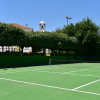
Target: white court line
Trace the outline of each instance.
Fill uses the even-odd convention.
[[[29,70],[23,69],[25,70],[21,69],[16,71],[27,71],[31,70],[29,71],[34,70],[32,69],[27,69]],[[0,73],[7,72],[11,72],[16,70],[8,70],[6,71],[0,71]],[[47,68],[42,68],[38,69],[34,69],[35,70],[40,70],[49,69]]]
[[[5,73],[13,73],[20,72],[33,71],[44,70],[46,69],[35,69],[33,70],[15,70],[17,71],[13,70],[4,71],[0,71],[0,74]]]
[[[100,76],[91,75],[87,75],[77,74],[73,74],[71,73],[72,71],[64,73],[63,71],[63,73],[57,72],[52,72],[46,71],[43,69],[43,72],[42,70],[41,68],[41,70],[39,69],[37,70],[30,70],[18,71],[11,72],[9,71],[10,72],[0,73],[0,74],[4,74],[13,73],[23,72],[32,71],[42,72],[52,73],[56,74],[60,74],[67,75],[65,74],[72,75],[84,76],[95,77],[100,77]],[[78,69],[77,71],[79,71]],[[82,70],[81,69],[81,71],[82,71]],[[74,72],[75,72],[75,71],[74,70]]]
[[[74,75],[83,76],[94,77],[100,77],[100,76],[91,75],[87,75],[79,74],[75,74],[67,73],[70,75]]]
[[[38,69],[36,70],[29,70],[17,71],[12,72],[10,71],[2,73],[0,73],[1,74],[11,73],[24,72],[31,71],[44,72],[52,73],[56,73],[63,74],[59,72],[52,72],[46,71],[43,69]]]
[[[22,70],[22,72],[26,71],[24,72],[29,71],[33,71],[40,70],[51,69],[55,69],[56,67],[55,68],[53,67],[54,68],[48,67],[42,67],[38,69],[36,69],[32,70],[34,69],[26,70],[21,69],[16,71],[15,70],[2,71],[0,71],[0,73],[6,73],[14,71],[12,72],[15,73],[13,72],[17,73],[15,72],[21,72]],[[8,68],[11,69],[13,68]]]
[[[80,70],[78,70],[67,72],[63,72],[64,74],[74,72],[82,71],[90,69],[95,69],[100,68],[100,67],[95,67],[93,68],[88,68]]]
[[[55,72],[43,71],[36,71],[39,72],[44,72],[57,74],[61,74],[66,75],[66,74],[71,75],[76,75],[81,76],[85,76],[88,77],[86,76],[93,77],[100,77],[100,76],[90,75],[85,75],[79,74],[75,74],[69,73],[71,72],[65,73]]]
[[[97,80],[89,83],[88,83],[78,87],[77,87],[72,90],[76,90],[86,86],[90,85],[99,81],[100,81],[100,79]]]
[[[61,74],[66,75],[66,74],[70,75],[74,75],[83,76],[96,77],[100,77],[100,76],[90,75],[86,75],[78,74],[74,74],[67,72],[69,73],[65,73],[55,72],[43,71],[36,71],[39,72],[44,72],[57,74]]]
[[[16,72],[14,73],[18,72],[22,72],[26,71],[24,72],[28,71],[32,71],[30,70],[34,71],[32,69],[28,70],[24,70],[22,69],[17,71],[13,70],[9,70],[5,72],[6,71],[0,71],[1,74],[10,72],[12,73]],[[49,67],[42,67],[39,69],[34,69],[37,70],[42,70],[49,69],[62,68],[74,68],[72,67],[51,67],[53,68]],[[93,69],[100,68],[100,67],[94,67],[92,68],[88,68],[80,70],[78,70],[67,72],[63,72],[64,74],[72,72],[83,71],[84,70]],[[11,69],[13,68],[8,68]],[[12,71],[13,71],[15,72],[11,72]],[[32,66],[31,65],[31,67],[32,67]],[[76,67],[76,66],[75,65],[75,67]],[[56,71],[56,73],[57,73],[57,72]],[[58,73],[59,73],[59,72],[58,71]],[[22,71],[21,71],[21,70],[22,70]]]
[[[19,71],[10,72],[10,71],[2,73],[0,73],[1,74],[12,73],[21,72],[32,71],[36,71],[41,70],[38,72],[48,72],[50,71],[40,71],[45,69],[36,69],[38,70],[31,70]],[[78,70],[66,72],[61,73],[62,74],[64,74],[74,72],[86,70],[90,69],[88,68],[86,69]],[[61,72],[52,72],[53,73],[59,73]],[[46,69],[48,68],[44,68]],[[51,72],[50,72],[50,73],[51,73]]]
[[[32,71],[43,72],[53,73],[64,74],[70,74],[71,72],[75,72],[79,71],[79,70],[74,71],[64,72],[63,73],[57,72],[53,72],[47,71],[40,69],[42,70],[29,70],[19,71],[9,72],[11,71],[8,72],[0,73],[1,74],[13,73],[22,72]],[[82,71],[84,70],[80,70],[81,71]],[[85,70],[86,70],[86,69],[85,68]]]
[[[34,85],[44,87],[54,88],[62,90],[68,90],[66,91],[70,90],[68,91],[74,91],[83,93],[90,94],[99,95],[100,97],[100,94],[98,93],[89,92],[76,90],[65,88],[57,87],[49,85],[40,84],[28,82],[16,80],[4,78],[0,78],[1,80],[5,80],[14,82],[23,83],[31,85]]]
[[[42,67],[38,69],[34,69],[34,70],[55,69],[55,68],[73,68],[73,67]],[[8,71],[6,71],[7,72],[15,71],[15,70],[8,70]],[[17,72],[17,71],[25,71],[22,69],[16,71]],[[0,71],[0,73],[2,73],[5,72],[5,71]],[[9,68],[9,69],[12,69],[12,68]],[[33,70],[33,69],[30,69],[30,70]],[[27,70],[24,70],[27,71]],[[88,68],[87,68],[88,69]],[[29,71],[29,70],[28,71]]]
[[[90,68],[85,68],[87,69],[78,70],[67,72],[63,72],[63,74],[74,72],[82,71],[87,70]]]
[[[29,70],[17,71],[12,72],[10,71],[2,73],[0,73],[1,74],[12,73],[24,72],[33,71],[39,71],[39,69],[35,70]]]
[[[43,67],[43,66],[37,69],[36,69],[33,68],[34,69],[29,69],[31,70],[35,69],[34,70],[38,70],[51,69],[61,68],[65,68],[65,67],[55,67],[45,66]],[[22,71],[21,70],[23,71],[23,69],[18,68],[17,72],[18,71]],[[8,72],[12,71],[16,71],[14,70],[8,70]],[[0,71],[0,73],[2,72],[6,72],[4,71]],[[32,68],[33,66],[28,66]],[[6,68],[9,69],[13,69],[11,68]],[[69,67],[66,67],[66,69],[67,68]],[[34,67],[36,67],[35,65]],[[26,68],[28,68],[27,66]],[[22,68],[23,68],[23,67],[22,66]],[[5,68],[5,70],[6,70],[6,69]]]

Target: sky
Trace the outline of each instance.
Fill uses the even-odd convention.
[[[0,0],[0,21],[3,23],[15,23],[20,24],[24,26],[26,26],[27,23],[29,27],[34,29],[34,31],[39,31],[39,22],[41,21],[45,21],[46,23],[46,31],[50,31],[50,32],[54,31],[58,28],[63,28],[65,24],[66,26],[67,24],[66,16],[68,16],[72,18],[68,23],[74,23],[74,24],[80,21],[84,18],[88,18],[87,17],[91,18],[93,22],[100,26],[100,0]]]

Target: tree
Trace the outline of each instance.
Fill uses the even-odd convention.
[[[57,28],[55,32],[59,34],[63,33],[62,29],[61,28]]]
[[[82,43],[84,47],[84,52],[86,56],[95,56],[99,55],[100,50],[99,52],[100,48],[100,36],[98,34],[92,33],[90,32],[92,31],[88,31],[88,35],[87,33],[86,36],[84,38]]]
[[[92,33],[98,34],[99,32],[99,27],[94,23],[93,23],[91,19],[87,17],[88,18],[85,18],[81,21],[75,24],[75,35],[78,39],[79,41],[83,41],[84,37],[88,34],[88,30],[89,31]]]
[[[26,36],[25,35],[25,31],[21,29],[9,24],[1,23],[0,26],[0,45],[3,46],[16,46],[16,45],[21,47],[23,53],[23,47],[25,46],[25,42]]]
[[[97,50],[98,44],[97,46],[98,42],[99,38],[100,40],[99,35],[99,28],[94,22],[93,23],[91,19],[87,17],[88,18],[85,18],[81,21],[75,24],[75,37],[79,40],[82,45],[81,48],[82,46],[81,50],[81,54],[87,56],[88,56],[97,55],[95,54],[99,51],[99,47]]]
[[[63,30],[62,28],[62,32],[66,34],[67,36],[67,30],[68,32],[68,36],[74,36],[75,34],[75,27],[73,23],[70,23],[68,26],[64,26]]]

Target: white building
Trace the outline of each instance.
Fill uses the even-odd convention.
[[[41,32],[45,32],[45,28],[46,24],[45,21],[41,21],[39,24],[39,31]]]
[[[39,31],[41,32],[45,32],[46,30],[45,29],[46,25],[45,21],[40,21],[39,26]],[[46,56],[50,56],[51,50],[49,49],[45,49]]]

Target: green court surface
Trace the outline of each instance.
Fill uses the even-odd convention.
[[[76,63],[74,64],[69,64],[46,66],[33,66],[17,68],[0,69],[0,100],[100,100],[100,63]]]

